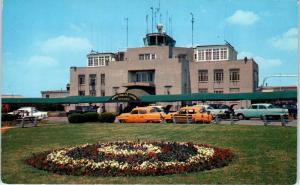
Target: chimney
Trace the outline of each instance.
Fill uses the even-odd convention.
[[[244,62],[245,64],[248,60],[247,57],[244,57]]]

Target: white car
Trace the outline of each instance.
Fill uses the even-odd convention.
[[[206,104],[196,104],[198,105],[193,105],[196,106],[201,107],[205,109],[205,110],[210,112],[214,117],[218,115],[219,116],[223,117],[225,114],[225,110],[221,109],[214,109],[213,107]]]
[[[18,114],[23,117],[31,117],[29,116],[37,117],[37,119],[43,119],[48,117],[48,113],[47,112],[39,111],[34,107],[22,107],[18,109],[15,111],[7,113],[9,114],[16,115]]]

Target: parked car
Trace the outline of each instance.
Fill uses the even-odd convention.
[[[209,111],[212,115],[214,117],[218,116],[221,117],[225,117],[225,110],[227,109],[218,109],[206,104],[196,104],[198,105],[193,105],[194,107],[198,107],[202,108],[207,111]]]
[[[213,115],[208,111],[202,107],[198,106],[188,106],[180,109],[179,112],[173,115],[173,119],[174,119],[176,123],[210,123],[213,119]]]
[[[297,105],[295,104],[290,103],[286,104],[275,104],[275,106],[281,108],[288,109],[289,115],[290,116],[291,116],[295,119],[297,119]]]
[[[148,107],[139,107],[135,108],[129,113],[124,113],[118,116],[117,115],[117,120],[122,123],[124,122],[129,123],[138,123],[157,122],[162,122],[164,119],[165,114],[160,110],[156,107],[150,106],[146,106]]]
[[[75,110],[70,110],[66,113],[67,115],[67,116],[74,113],[78,113],[91,112],[97,112],[97,108],[99,107],[93,106],[76,106]]]
[[[173,117],[174,115],[179,113],[179,111],[174,111],[176,112],[170,112],[167,114],[166,114],[164,118],[167,123],[169,123],[173,122]]]
[[[246,109],[238,109],[234,111],[239,120],[254,118],[259,118],[263,119],[263,117],[264,115],[275,118],[280,118],[280,115],[284,115],[287,119],[288,115],[288,109],[277,108],[273,105],[271,104],[264,103],[260,104],[253,104],[249,107]]]
[[[37,119],[41,119],[40,120],[48,117],[48,113],[46,112],[40,111],[35,108],[35,107],[22,107],[12,112],[10,112],[7,114],[16,115],[22,118],[27,117],[37,117]]]

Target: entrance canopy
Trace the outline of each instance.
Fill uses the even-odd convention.
[[[165,102],[188,101],[226,101],[249,100],[286,100],[297,99],[297,91],[279,91],[277,92],[263,92],[243,93],[225,94],[203,93],[199,93],[176,95],[144,95],[138,97],[138,102]],[[42,104],[68,104],[89,103],[106,103],[115,102],[117,101],[113,101],[111,96],[103,96],[99,97],[93,96],[69,96],[71,97],[59,98],[2,98],[2,104],[24,104],[28,103],[37,104],[41,103]],[[126,102],[121,99],[118,102]]]

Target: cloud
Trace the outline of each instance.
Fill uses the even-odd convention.
[[[257,56],[250,52],[240,52],[238,55],[239,58],[249,57],[253,58],[258,64],[260,69],[261,68],[266,68],[270,69],[271,68],[275,68],[281,65],[282,65],[283,62],[280,59],[276,58],[266,58],[261,56]]]
[[[279,36],[271,38],[270,41],[273,47],[284,50],[297,50],[298,38],[298,29],[294,27],[292,28],[291,28],[286,32]]]
[[[227,22],[230,24],[244,25],[245,26],[251,25],[253,24],[260,19],[258,15],[251,11],[237,10],[234,14],[226,19],[226,23]]]
[[[59,52],[76,52],[87,51],[91,49],[92,47],[92,45],[88,39],[79,37],[68,37],[63,35],[57,37],[51,38],[41,43],[41,50],[44,52],[48,53]]]
[[[51,57],[38,55],[37,55],[30,57],[27,62],[27,63],[29,66],[40,67],[42,66],[43,67],[56,66],[58,63],[59,62],[55,59]]]

